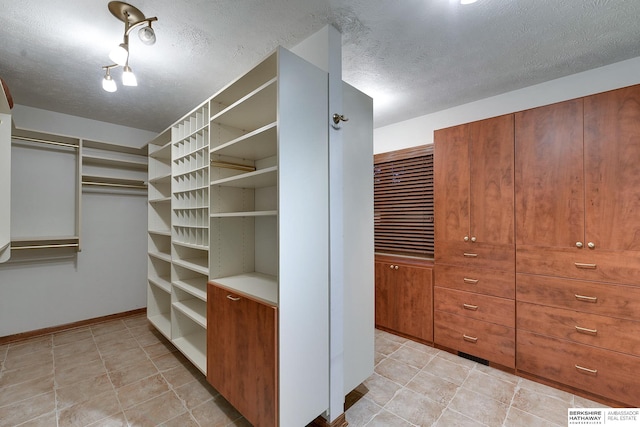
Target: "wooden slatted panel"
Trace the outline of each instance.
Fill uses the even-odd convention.
[[[434,256],[434,231],[433,222],[434,214],[433,191],[433,144],[415,148],[376,155],[374,159],[374,212],[375,246],[376,252],[403,254],[418,256]]]

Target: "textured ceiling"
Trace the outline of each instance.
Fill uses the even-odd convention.
[[[139,87],[121,87],[114,94],[101,90],[102,66],[109,64],[108,52],[121,41],[124,24],[112,16],[103,0],[0,0],[0,75],[7,83],[17,104],[25,105],[160,132],[280,45],[290,48],[330,23],[343,33],[343,79],[374,98],[375,127],[378,127],[640,55],[640,0],[481,0],[467,7],[451,0],[129,0],[148,17],[155,16],[156,45],[144,46],[133,33],[130,40],[130,64],[138,77]],[[119,84],[120,69],[113,73]]]

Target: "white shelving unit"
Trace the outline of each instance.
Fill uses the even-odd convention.
[[[220,106],[211,118],[211,160],[209,272],[211,280],[235,294],[276,306],[278,310],[278,412],[281,425],[306,425],[328,407],[328,206],[328,119],[327,73],[306,62],[285,49],[278,49],[254,69],[229,85],[211,99],[211,105]],[[214,351],[225,351],[217,346]]]
[[[276,343],[277,401],[279,425],[306,425],[329,408],[329,160],[328,73],[282,48],[278,48],[255,67],[228,85],[173,125],[149,145],[149,319],[202,373],[217,372],[219,358],[210,355],[225,351],[225,345],[214,342],[211,322],[218,318],[232,319],[252,315],[233,311],[231,318],[215,301],[207,301],[208,281],[230,292],[225,302],[243,296],[277,310],[276,330],[267,332]],[[357,178],[367,180],[372,169],[366,165],[364,169],[358,168]],[[363,327],[373,329],[373,315]],[[358,364],[364,358],[353,357]]]
[[[11,226],[10,217],[11,211],[10,207],[11,193],[11,123],[12,121],[10,100],[11,96],[4,84],[0,84],[0,199],[3,203],[0,203],[0,263],[8,261],[11,254],[11,239],[10,234]]]
[[[170,340],[171,338],[171,198],[171,149],[170,132],[164,132],[148,144],[148,272],[147,305],[148,318],[157,329]]]
[[[148,165],[147,150],[143,148],[136,148],[115,144],[89,140],[81,140],[82,180],[83,189],[94,188],[143,192],[147,190],[147,173]]]
[[[171,278],[172,287],[171,298],[171,337],[173,344],[206,375],[206,286],[209,274],[208,263],[209,229],[209,105],[208,100],[185,117],[171,128],[171,168],[172,172],[171,221],[171,255],[172,259]]]

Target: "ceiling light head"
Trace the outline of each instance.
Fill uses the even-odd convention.
[[[123,66],[127,63],[129,54],[128,48],[128,44],[122,42],[120,45],[110,52],[109,57],[113,62],[119,65]]]
[[[110,92],[114,92],[117,90],[117,86],[115,81],[112,78],[110,74],[110,69],[109,67],[105,67],[106,71],[106,73],[102,81],[102,86],[105,91]]]
[[[124,68],[122,76],[122,82],[124,86],[137,86],[137,80],[135,75],[132,71],[129,65],[125,65]]]
[[[138,35],[141,41],[146,45],[153,45],[156,41],[155,31],[153,30],[151,26],[151,22],[149,22],[149,25],[143,27],[139,30]]]
[[[472,4],[478,1],[476,0],[460,0],[460,4],[463,5],[467,5]]]

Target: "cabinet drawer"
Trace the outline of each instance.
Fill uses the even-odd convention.
[[[548,336],[564,339],[633,355],[640,356],[640,322],[627,320],[563,309],[527,303],[517,302],[517,330],[526,330]]]
[[[439,311],[434,312],[434,340],[437,344],[482,358],[511,368],[515,368],[515,330],[512,328]]]
[[[611,251],[583,248],[551,248],[522,245],[517,247],[516,256],[516,272],[521,273],[528,273],[614,283],[627,284],[640,287],[640,253],[636,251]]]
[[[634,407],[640,407],[640,378],[637,374],[640,358],[624,354],[558,339],[547,337],[524,331],[518,331],[517,358],[518,370],[523,371],[590,392],[619,402]]]
[[[591,313],[625,319],[640,321],[640,288],[628,286],[598,283],[576,280],[524,274],[516,274],[516,300],[521,301]]]
[[[434,287],[434,309],[470,318],[498,324],[514,328],[515,326],[515,304],[514,300],[501,298],[468,292],[444,288]]]
[[[435,264],[445,264],[463,266],[472,266],[505,271],[515,272],[515,247],[512,245],[498,245],[475,242],[476,243],[464,242],[439,241],[435,247]]]
[[[473,267],[462,267],[438,264],[434,270],[436,286],[442,287],[513,299],[515,298],[515,274],[512,272]]]

